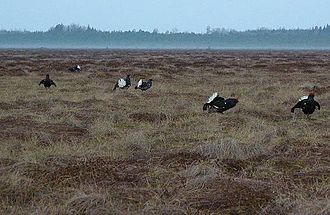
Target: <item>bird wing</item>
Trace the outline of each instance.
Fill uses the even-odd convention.
[[[143,81],[144,80],[140,79],[137,85],[137,87],[141,87],[143,82]]]
[[[208,102],[209,103],[213,101],[218,95],[218,93],[216,92],[212,94],[213,95],[209,97]]]
[[[213,104],[215,102],[223,102],[226,100],[222,97],[218,96],[213,100]]]
[[[314,103],[316,107],[317,106],[320,111],[320,104],[316,101],[314,99]]]
[[[53,84],[56,88],[56,86],[55,82],[51,80],[50,82],[52,86]]]
[[[303,96],[299,98],[299,101],[301,101],[309,98],[307,97],[309,96]]]
[[[294,113],[294,109],[299,108],[303,108],[304,106],[305,101],[304,103],[302,99],[301,101],[299,101],[293,108],[292,106],[291,112]]]
[[[150,88],[152,85],[152,81],[150,79],[147,83],[147,87]]]
[[[126,81],[122,78],[121,77],[118,81],[118,86],[121,88],[126,86]]]

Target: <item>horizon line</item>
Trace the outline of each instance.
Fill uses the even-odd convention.
[[[330,27],[329,23],[322,25],[318,26],[318,25],[312,27],[306,28],[298,28],[300,27],[293,28],[279,27],[275,28],[259,27],[253,29],[237,30],[233,28],[216,27],[212,27],[208,24],[205,28],[205,31],[201,32],[191,31],[181,31],[177,28],[173,28],[170,30],[163,31],[159,31],[157,27],[155,27],[152,31],[148,30],[141,29],[135,29],[135,28],[128,30],[115,30],[107,29],[109,30],[99,29],[95,28],[88,24],[87,25],[83,24],[74,24],[76,23],[68,24],[59,23],[50,27],[46,30],[39,30],[17,29],[0,29],[0,31],[17,32],[31,32],[29,33],[38,32],[47,32],[56,27],[57,26],[72,27],[88,28],[98,31],[103,32],[138,32],[140,31],[153,33],[151,32],[162,33],[191,33],[202,34],[208,31],[208,29],[212,31],[212,30],[216,32],[216,31],[233,32],[239,32],[258,31],[265,30],[263,31],[284,30],[288,30],[286,31],[295,30],[312,30],[317,28],[321,28],[319,29]]]

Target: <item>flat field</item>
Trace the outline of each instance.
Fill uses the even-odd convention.
[[[0,214],[289,214],[330,214],[330,52],[303,51],[135,51],[1,50],[0,58]],[[202,107],[212,93],[217,91],[224,97],[239,96],[239,105],[223,114],[203,113]],[[309,119],[300,112],[291,115],[290,110],[300,96],[306,95],[316,85],[316,99],[322,106]],[[116,79],[131,74],[133,86],[127,90],[112,91]],[[144,92],[133,89],[139,78],[154,79],[154,84],[151,90]],[[48,90],[37,84],[48,73],[57,85]],[[66,68],[80,64],[83,70],[79,73],[69,73]]]

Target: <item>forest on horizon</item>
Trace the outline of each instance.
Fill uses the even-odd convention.
[[[0,48],[73,48],[128,49],[326,49],[330,49],[330,25],[322,26],[318,26],[308,29],[270,29],[262,28],[254,30],[239,31],[220,28],[212,28],[208,26],[204,33],[184,32],[180,32],[174,28],[172,31],[160,32],[155,28],[152,32],[141,30],[119,31],[104,31],[98,30],[89,26],[82,26],[74,24],[68,25],[59,24],[46,31],[22,31],[0,30]]]

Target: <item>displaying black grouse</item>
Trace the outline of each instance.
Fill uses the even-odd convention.
[[[140,79],[136,87],[134,88],[137,89],[142,89],[140,90],[145,91],[152,87],[152,79],[149,79],[149,80],[145,82],[141,79]]]
[[[126,78],[120,78],[116,83],[115,87],[112,89],[115,90],[119,87],[121,89],[125,89],[130,87],[131,85],[130,75],[127,75]]]
[[[50,79],[48,74],[47,74],[45,79],[41,80],[39,84],[39,87],[42,83],[43,84],[45,88],[50,88],[51,85],[54,85],[56,88],[56,84],[53,82],[54,81]]]
[[[307,96],[304,96],[300,98],[298,102],[291,110],[292,113],[294,113],[294,110],[297,108],[302,109],[303,113],[307,115],[313,114],[317,106],[318,110],[320,110],[320,104],[316,101],[314,99],[315,94],[316,93],[312,92]]]
[[[212,112],[216,112],[223,113],[223,112],[232,108],[235,107],[238,102],[239,102],[237,98],[231,98],[225,99],[222,97],[218,96],[218,93],[215,92],[209,99],[207,103],[204,104],[203,109],[205,111]]]
[[[80,72],[82,70],[80,66],[78,64],[77,66],[69,68],[68,70],[71,72]]]

